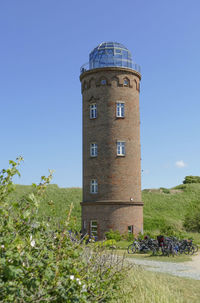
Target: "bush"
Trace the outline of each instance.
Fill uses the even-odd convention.
[[[200,183],[200,176],[186,176],[183,182],[183,184]]]
[[[123,238],[122,237],[119,232],[117,229],[117,231],[113,231],[111,228],[108,233],[107,231],[105,234],[105,235],[108,240],[111,239],[112,239],[118,242],[119,241]]]
[[[166,194],[170,194],[170,190],[166,188],[161,187],[160,190],[162,190],[162,192]]]
[[[184,222],[184,226],[187,231],[195,232],[199,232],[200,234],[200,206],[197,206],[191,210],[185,215]]]
[[[10,194],[14,189],[12,179],[15,174],[19,174],[18,167],[23,158],[19,158],[16,162],[10,161],[11,167],[0,172],[0,280],[0,302],[8,303],[13,302],[18,303],[25,302],[27,303],[32,302],[36,303],[43,302],[65,303],[76,302],[82,303],[93,302],[109,302],[115,298],[116,294],[115,290],[129,268],[124,267],[122,259],[118,259],[114,256],[104,252],[101,248],[93,246],[84,246],[78,238],[71,240],[68,230],[72,228],[73,223],[71,220],[72,205],[65,221],[65,226],[55,226],[49,222],[52,218],[38,220],[37,214],[39,206],[45,194],[45,189],[51,180],[52,176],[52,171],[48,177],[43,176],[40,185],[34,184],[32,192],[25,195],[19,200],[14,199],[10,201],[8,198]]]

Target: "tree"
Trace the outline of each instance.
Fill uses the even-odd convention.
[[[200,176],[186,176],[183,182],[183,184],[198,183],[200,183]]]

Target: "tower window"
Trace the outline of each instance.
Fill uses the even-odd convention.
[[[86,230],[87,224],[86,225],[86,220],[83,221],[83,226],[84,230]]]
[[[128,79],[124,79],[124,86],[129,86],[129,80]]]
[[[125,106],[124,103],[120,102],[117,102],[116,107],[116,117],[122,118],[126,115],[124,115],[124,110]]]
[[[91,104],[90,107],[90,119],[94,119],[97,118],[97,105],[95,104]]]
[[[129,234],[133,234],[133,225],[129,225],[131,226],[128,226],[128,232]]]
[[[97,157],[98,149],[98,145],[95,143],[91,143],[90,146],[90,156],[93,157]]]
[[[90,235],[96,237],[97,237],[97,221],[92,221],[94,220],[90,221]]]
[[[96,179],[92,179],[90,183],[90,193],[94,194],[98,193],[98,183]]]
[[[101,85],[106,85],[107,83],[106,79],[102,79],[101,81]]]
[[[121,141],[118,141],[117,144],[117,155],[120,156],[125,156],[125,142]]]

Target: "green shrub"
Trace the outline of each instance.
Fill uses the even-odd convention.
[[[37,215],[40,204],[45,194],[45,190],[49,183],[52,177],[52,171],[48,177],[43,176],[41,182],[38,186],[34,183],[32,191],[19,200],[13,197],[12,201],[8,199],[10,194],[14,189],[12,179],[15,174],[20,174],[17,168],[23,158],[19,158],[16,162],[10,161],[11,168],[0,171],[0,280],[0,302],[8,303],[12,302],[19,303],[24,302],[28,303],[32,302],[37,303],[48,302],[61,303],[80,302],[78,303],[97,302],[109,302],[116,299],[117,294],[115,291],[129,269],[124,267],[123,260],[118,259],[110,254],[104,253],[101,248],[90,245],[86,246],[78,241],[72,241],[68,230],[73,227],[71,221],[72,205],[69,211],[69,213],[65,220],[64,226],[51,224],[52,217],[47,220],[40,218],[39,221]]]
[[[122,237],[118,230],[114,231],[111,229],[109,231],[105,233],[105,235],[108,240],[111,239],[112,239],[118,242],[119,241],[120,241]]]
[[[159,189],[163,191],[162,192],[166,194],[170,194],[170,190],[166,188],[162,187]]]
[[[200,176],[186,176],[183,182],[183,184],[198,183],[200,183]]]
[[[185,216],[184,221],[184,226],[187,231],[196,232],[200,233],[200,206],[196,206],[195,208],[191,209],[190,210]]]

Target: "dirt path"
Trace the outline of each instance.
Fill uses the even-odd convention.
[[[184,262],[180,263],[172,262],[165,262],[145,260],[143,259],[129,258],[129,262],[131,262],[135,264],[140,265],[146,269],[146,270],[153,271],[170,274],[176,276],[195,279],[196,280],[200,280],[200,253],[198,253],[198,255],[192,257],[192,261]]]
[[[195,271],[200,272],[200,253],[198,253],[198,254],[192,257],[192,261],[184,262],[184,264],[190,266],[194,272]]]

